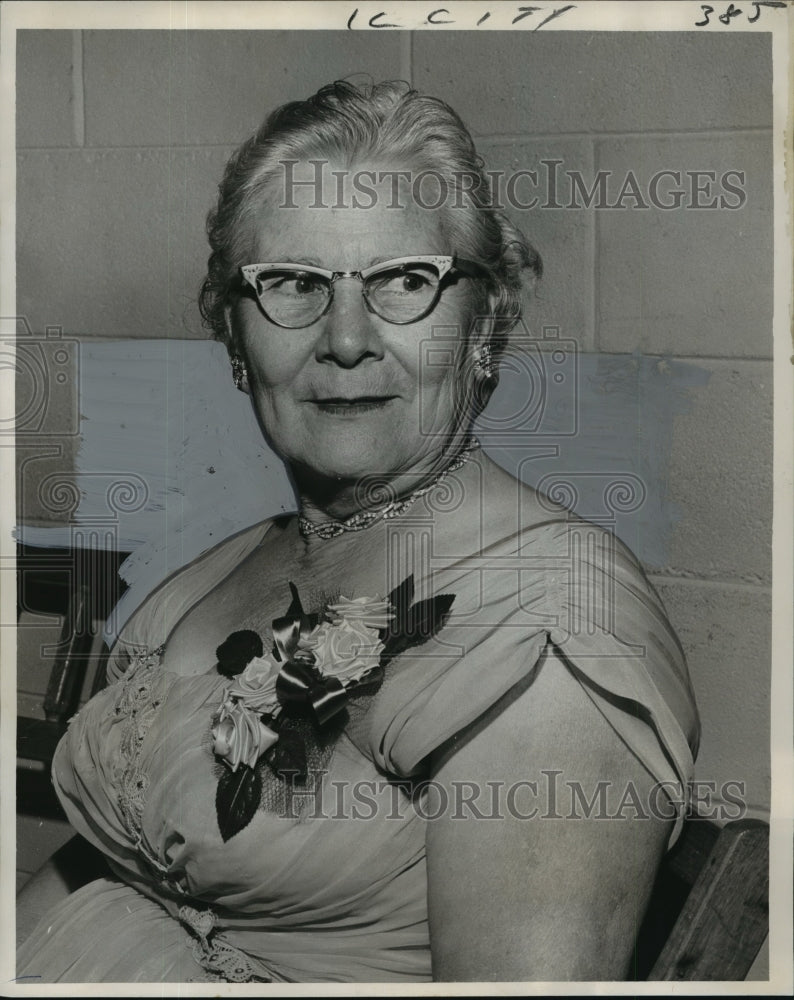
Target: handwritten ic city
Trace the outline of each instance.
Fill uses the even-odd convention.
[[[375,29],[415,28],[419,26],[446,26],[455,25],[466,28],[477,28],[489,22],[487,26],[505,28],[521,24],[522,29],[536,31],[578,7],[575,3],[556,7],[545,5],[505,5],[493,12],[484,6],[474,14],[470,9],[475,5],[467,4],[467,9],[462,9],[454,5],[450,7],[434,7],[425,14],[405,20],[405,6],[400,7],[399,11],[381,10],[371,14],[362,12],[357,6],[347,18],[347,29],[367,28]],[[743,8],[731,3],[716,7],[708,4],[700,4],[700,20],[693,21],[694,27],[705,27],[719,23],[728,26],[736,22],[754,24],[760,19],[763,8],[783,9],[787,6],[785,0],[754,0]],[[417,3],[410,8],[416,9]]]
[[[498,22],[505,22],[501,26],[513,26],[532,16],[537,23],[532,23],[531,30],[538,30],[551,21],[576,8],[576,4],[568,4],[555,9],[542,6],[517,6],[511,9],[509,16],[505,10],[497,12]],[[449,8],[439,7],[430,10],[420,23],[439,26],[456,24],[468,27],[479,27],[491,18],[493,12],[482,8],[477,18],[470,16],[462,18],[455,16]],[[346,22],[349,29],[366,25],[371,28],[387,28],[416,27],[415,18],[410,25],[399,20],[400,15],[384,10],[369,16],[363,15],[359,18],[360,8],[355,8]]]

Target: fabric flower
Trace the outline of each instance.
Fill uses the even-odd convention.
[[[213,739],[213,752],[235,773],[241,764],[253,768],[261,755],[278,740],[278,734],[265,725],[254,711],[249,710],[243,703],[227,697],[217,714],[211,732]]]
[[[365,596],[353,599],[340,597],[336,603],[328,605],[328,611],[335,624],[341,621],[357,622],[368,628],[377,630],[386,628],[395,617],[393,608],[389,601]]]
[[[276,680],[279,670],[279,665],[271,655],[265,655],[251,660],[242,672],[235,679],[227,694],[242,701],[247,707],[261,713],[272,712],[279,704],[276,692]]]
[[[301,646],[313,654],[317,671],[325,678],[334,677],[344,683],[355,681],[368,671],[378,666],[383,646],[376,630],[368,627],[355,620],[341,619],[337,625],[325,622],[316,627],[311,634],[302,641]]]

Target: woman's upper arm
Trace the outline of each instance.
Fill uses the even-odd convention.
[[[427,839],[428,899],[434,978],[440,981],[600,980],[625,978],[639,924],[670,832],[671,822],[654,816],[653,778],[628,750],[561,659],[549,651],[526,688],[467,739],[434,760],[428,815]]]

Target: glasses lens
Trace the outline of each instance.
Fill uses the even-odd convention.
[[[298,328],[309,325],[319,318],[326,306],[330,296],[330,286],[327,280],[321,276],[307,272],[287,270],[263,271],[256,279],[256,292],[264,311],[272,321],[285,327]]]
[[[440,292],[440,279],[438,270],[431,264],[413,262],[385,268],[369,276],[365,284],[365,294],[370,305],[376,313],[386,320],[397,324],[410,322],[424,315],[433,307]]]

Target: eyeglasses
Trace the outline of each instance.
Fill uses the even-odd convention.
[[[341,278],[355,278],[362,282],[362,294],[368,310],[390,323],[400,325],[410,324],[427,316],[437,305],[447,279],[457,272],[472,277],[482,277],[490,272],[482,265],[453,256],[429,255],[397,258],[376,264],[359,271],[332,271],[309,265],[289,263],[259,263],[241,267],[242,278],[253,288],[263,311],[271,322],[283,328],[298,329],[311,325],[327,312],[333,300],[335,282]]]

